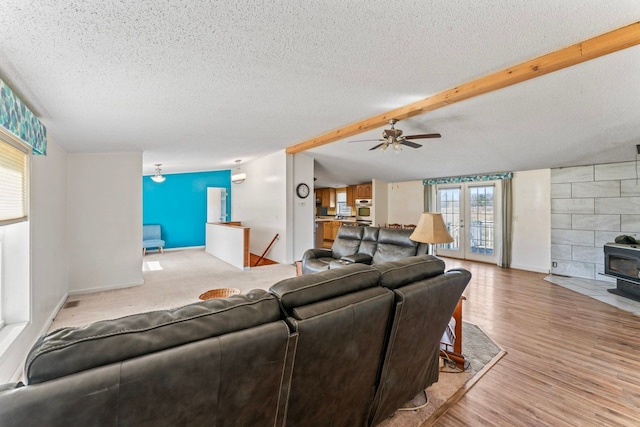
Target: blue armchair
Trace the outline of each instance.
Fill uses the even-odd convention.
[[[143,225],[143,255],[146,254],[147,248],[158,248],[161,254],[163,252],[163,247],[165,244],[164,240],[161,239],[161,225]]]

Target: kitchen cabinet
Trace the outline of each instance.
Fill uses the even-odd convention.
[[[324,242],[324,247],[328,247],[330,248],[337,235],[339,229],[343,224],[339,221],[322,221],[322,234]],[[316,231],[319,232],[320,228]]]
[[[331,240],[333,241],[335,240],[339,229],[342,225],[342,222],[338,221],[333,221],[331,222],[332,226],[332,236]]]
[[[358,199],[371,199],[372,197],[372,183],[367,183],[365,184],[360,184],[356,186],[356,194],[355,198]]]
[[[346,189],[346,202],[347,206],[354,207],[355,207],[356,191],[356,186],[348,186]]]
[[[316,190],[317,196],[321,201],[321,207],[332,208],[336,208],[336,192],[335,188],[322,188]]]
[[[333,241],[334,239],[335,233],[334,235],[332,223],[331,221],[328,221],[323,223],[323,237],[325,241]]]

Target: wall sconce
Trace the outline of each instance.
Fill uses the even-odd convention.
[[[152,180],[157,183],[161,183],[165,181],[166,177],[161,174],[161,170],[160,168],[161,164],[155,164],[156,168],[156,170],[155,175],[151,177]]]
[[[239,164],[240,164],[241,160],[236,160],[235,163],[237,164],[237,168],[235,173],[231,175],[231,181],[236,184],[238,184],[243,183],[246,179],[246,173],[242,172],[241,172]]]

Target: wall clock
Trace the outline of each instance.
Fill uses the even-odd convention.
[[[297,185],[296,190],[296,194],[301,198],[305,198],[309,196],[310,192],[309,186],[305,183],[301,183]]]

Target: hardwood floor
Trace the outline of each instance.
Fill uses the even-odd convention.
[[[495,266],[445,258],[447,268],[464,267],[474,274],[464,294],[467,298],[463,306],[463,320],[480,325],[507,353],[467,394],[438,421],[437,426],[473,426],[486,425],[511,426],[640,426],[640,317],[562,287],[544,281],[545,274],[500,268]]]

